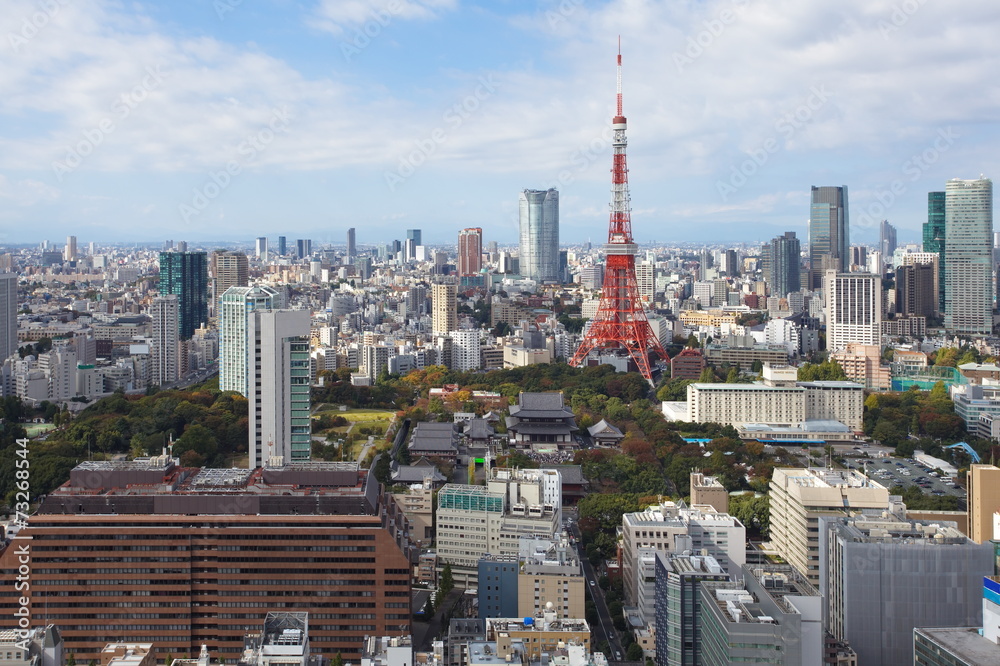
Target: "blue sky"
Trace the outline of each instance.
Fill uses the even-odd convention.
[[[926,195],[954,177],[996,176],[1000,158],[999,13],[991,0],[966,0],[960,6],[927,0],[789,0],[468,2],[461,0],[181,0],[151,3],[91,0],[7,0],[0,26],[0,243],[61,242],[68,233],[88,241],[249,240],[259,235],[341,242],[352,225],[362,246],[404,237],[406,228],[423,228],[426,243],[454,243],[459,228],[481,225],[486,241],[517,242],[517,195],[522,188],[560,188],[562,242],[602,241],[606,234],[617,40],[621,34],[634,236],[639,242],[760,241],[789,229],[805,234],[810,185],[849,185],[852,241],[873,242],[883,217],[898,226],[900,241],[917,240],[926,215]]]

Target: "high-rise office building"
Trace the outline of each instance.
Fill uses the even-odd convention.
[[[378,483],[354,463],[328,462],[312,466],[272,466],[254,472],[244,469],[184,469],[166,455],[132,461],[84,461],[69,473],[69,482],[47,494],[18,537],[35,541],[12,541],[0,553],[4,603],[16,609],[19,596],[28,596],[32,615],[59,612],[59,628],[67,650],[82,664],[99,659],[107,642],[153,643],[161,659],[180,654],[197,654],[204,643],[210,648],[213,663],[239,661],[248,626],[260,627],[270,610],[292,609],[310,613],[309,644],[319,654],[343,654],[345,662],[359,663],[365,636],[410,634],[410,571],[417,556],[408,540],[406,519],[393,497],[380,493]],[[53,549],[48,556],[65,560],[33,566],[30,589],[14,592],[18,543],[41,543]],[[0,623],[7,630],[18,626],[13,610]],[[40,548],[30,554],[43,557]]]
[[[7,358],[16,352],[18,346],[17,333],[17,275],[12,273],[2,273],[0,277],[0,365]]]
[[[215,299],[220,298],[230,287],[244,287],[248,285],[248,268],[249,264],[247,255],[240,251],[224,251],[213,253],[214,267],[214,289]]]
[[[356,231],[354,227],[347,229],[347,249],[346,253],[348,262],[352,262],[357,253],[356,248]]]
[[[423,245],[422,240],[422,231],[419,229],[408,229],[406,232],[406,240],[410,242],[408,246],[409,250],[404,259],[408,260],[416,258],[416,247]]]
[[[301,260],[310,257],[312,253],[311,244],[311,239],[299,239],[296,241],[297,251],[297,258]]]
[[[976,544],[954,527],[935,521],[906,520],[895,515],[861,514],[822,518],[818,535],[809,535],[819,542],[820,582],[827,628],[836,639],[848,642],[856,652],[859,664],[912,664],[913,627],[948,627],[981,625],[983,610],[982,580],[994,572],[992,544]]]
[[[827,270],[823,286],[826,300],[827,332],[827,351],[836,351],[844,349],[852,342],[867,345],[881,345],[882,299],[881,278],[877,275],[866,273],[839,273],[834,270]]]
[[[151,355],[152,368],[151,373],[151,383],[156,386],[162,386],[175,382],[179,379],[179,367],[178,363],[179,347],[179,300],[176,295],[171,294],[154,298],[150,308],[153,335]]]
[[[208,320],[207,308],[208,296],[207,254],[203,252],[183,252],[171,251],[159,253],[160,272],[159,289],[160,295],[174,294],[178,296],[179,306],[179,334],[182,341],[191,338],[195,330]]]
[[[478,275],[482,267],[482,228],[468,228],[460,231],[458,239],[458,276]]]
[[[897,247],[897,231],[895,227],[886,220],[883,220],[880,225],[880,249],[883,259],[891,259]]]
[[[285,236],[278,236],[278,256],[285,256],[287,249],[287,240]]]
[[[887,488],[873,481],[859,471],[831,470],[820,468],[797,469],[793,468],[774,468],[770,484],[771,538],[774,550],[787,562],[803,573],[814,586],[820,583],[820,557],[818,537],[821,517],[847,515],[852,511],[887,511],[890,507],[890,496]]]
[[[1000,509],[1000,469],[991,464],[971,464],[966,477],[969,518],[968,529],[968,536],[977,543],[985,543],[993,538],[994,526],[994,516]]]
[[[981,178],[973,180],[952,179],[946,183],[945,260],[945,296],[944,325],[948,332],[970,334],[989,334],[992,330],[993,291],[992,270],[992,239],[993,227],[992,212],[993,200],[991,179]]]
[[[64,250],[64,261],[75,261],[77,258],[77,236],[67,236],[66,243]]]
[[[558,254],[559,250],[559,201],[558,192],[554,187],[547,190],[524,190],[519,196],[519,213],[520,235],[519,252],[520,272],[523,277],[540,282],[559,282]]]
[[[255,310],[247,314],[247,338],[254,362],[252,369],[248,367],[249,433],[249,465],[251,469],[266,464],[273,456],[280,456],[285,463],[309,461],[311,452],[310,397],[310,358],[309,353],[310,313],[306,310]]]
[[[656,267],[654,262],[646,261],[639,261],[635,265],[637,287],[640,298],[646,303],[652,303],[655,297],[655,281]]]
[[[432,332],[435,336],[446,335],[450,332],[458,329],[457,316],[457,287],[453,284],[433,284],[432,289]]]
[[[848,186],[812,186],[811,193],[810,224],[809,228],[810,288],[820,290],[823,286],[823,277],[826,270],[832,269],[842,273],[848,271],[847,261],[849,254]]]
[[[781,298],[787,297],[788,293],[800,291],[800,264],[801,246],[795,232],[789,231],[771,240],[769,257],[770,275],[764,275],[770,286],[772,295]]]
[[[257,237],[255,248],[256,258],[260,261],[265,263],[268,259],[268,239],[265,237]]]
[[[256,359],[250,357],[247,322],[248,314],[258,310],[272,310],[277,304],[278,292],[266,286],[232,286],[220,296],[218,321],[219,333],[219,390],[240,392],[244,397],[249,397],[248,379],[251,373],[251,365]]]
[[[923,249],[924,253],[933,252],[939,255],[938,273],[938,312],[944,312],[945,265],[945,208],[946,192],[928,192],[928,220],[923,226]]]

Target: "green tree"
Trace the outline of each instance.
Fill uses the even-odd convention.
[[[643,656],[643,651],[641,647],[638,643],[633,642],[629,647],[626,652],[626,659],[630,661],[640,661]]]
[[[446,563],[442,571],[439,581],[439,592],[442,597],[446,596],[454,587],[454,583],[452,571],[450,563]]]
[[[739,379],[739,373],[738,368],[734,366],[729,369],[726,379],[726,383],[738,383]]]
[[[729,503],[729,513],[740,520],[748,529],[756,529],[765,539],[769,532],[769,497],[765,495],[756,495],[752,493],[743,493],[745,494],[731,496]]]
[[[76,666],[76,662],[74,653],[70,652],[66,659],[65,666]]]
[[[705,367],[702,372],[699,378],[699,382],[706,383],[711,383],[716,381],[714,370],[710,367]]]
[[[379,457],[374,466],[374,474],[377,481],[384,485],[389,485],[391,481],[391,464],[388,452],[384,452]]]
[[[331,661],[331,666],[343,666],[344,664],[343,657],[341,652],[337,652]]]
[[[693,333],[689,335],[686,344],[687,348],[700,348],[701,345],[697,337]]]

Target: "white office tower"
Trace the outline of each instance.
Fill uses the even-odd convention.
[[[992,210],[992,181],[983,177],[976,180],[951,179],[946,185],[945,212],[944,274],[945,284],[945,328],[950,332],[964,334],[989,334],[992,329],[992,235],[993,231]]]
[[[310,460],[311,443],[310,426],[310,362],[309,353],[310,313],[306,310],[286,310],[266,311],[256,310],[247,314],[247,364],[249,372],[249,465],[251,469],[280,459],[284,463]]]
[[[17,337],[17,320],[16,316],[17,304],[17,276],[12,273],[0,274],[0,363],[16,352],[18,344]]]
[[[520,194],[519,201],[520,240],[519,247],[519,270],[522,277],[539,282],[557,282],[561,281],[559,261],[559,199],[557,190],[553,188],[544,191],[536,190],[525,190]]]
[[[827,334],[827,348],[830,352],[844,349],[852,342],[867,345],[879,345],[881,341],[882,301],[881,279],[878,275],[862,273],[840,273],[834,270],[829,270],[825,272],[824,288],[826,300]]]
[[[256,258],[262,262],[266,262],[268,259],[268,239],[265,237],[258,237],[256,240]]]
[[[452,370],[467,371],[477,370],[482,367],[482,358],[480,340],[480,331],[476,329],[451,331],[450,335],[452,342]]]
[[[238,392],[248,398],[248,377],[249,375],[247,314],[257,310],[272,310],[279,305],[279,295],[276,290],[263,286],[247,287],[235,286],[228,289],[222,294],[218,319],[219,333],[219,380],[220,390]]]
[[[162,386],[175,382],[179,379],[179,301],[177,295],[171,294],[154,298],[150,308],[153,334],[151,360],[152,364],[151,375],[151,383],[156,386]]]

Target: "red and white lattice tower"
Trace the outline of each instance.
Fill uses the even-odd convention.
[[[620,45],[617,60],[617,113],[612,122],[614,134],[613,146],[612,193],[608,241],[604,248],[605,258],[605,270],[602,295],[597,313],[570,364],[577,367],[594,351],[612,352],[622,350],[631,357],[642,375],[652,384],[652,377],[649,356],[653,351],[666,361],[669,357],[654,334],[642,306],[638,290],[635,268],[636,245],[633,241],[630,218],[630,199],[628,187],[626,156],[626,119],[622,113],[622,96],[621,57]]]

